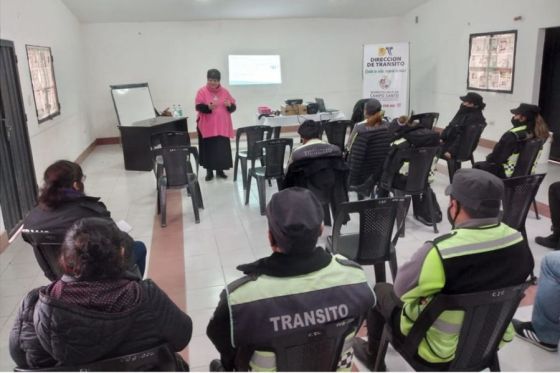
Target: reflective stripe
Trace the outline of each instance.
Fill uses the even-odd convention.
[[[407,141],[405,138],[401,138],[399,139],[398,139],[392,142],[391,145],[399,145]]]
[[[446,259],[454,256],[458,256],[466,253],[470,253],[491,251],[502,248],[506,246],[512,245],[522,240],[522,234],[518,231],[507,236],[497,239],[483,242],[457,246],[445,248],[439,250],[442,258]]]
[[[255,351],[252,356],[249,364],[254,371],[271,370],[276,370],[276,358],[274,353],[267,351]]]
[[[409,161],[404,161],[400,169],[399,170],[399,174],[401,174],[405,176],[407,176],[409,171]]]
[[[349,349],[352,348],[353,344],[353,340],[355,332],[355,330],[353,330],[353,332],[348,335],[345,340],[341,351],[344,352]]]
[[[460,332],[462,325],[463,324],[455,324],[447,322],[441,319],[441,317],[440,316],[431,326],[439,331],[449,334],[455,334]]]

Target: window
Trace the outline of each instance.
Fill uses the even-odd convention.
[[[498,32],[474,34],[470,34],[469,49],[468,82],[467,89],[508,93],[513,93],[514,69],[516,44],[517,30]]]
[[[38,122],[41,123],[60,114],[60,108],[54,75],[53,60],[50,47],[46,47],[26,45],[28,62],[30,71],[34,98]]]

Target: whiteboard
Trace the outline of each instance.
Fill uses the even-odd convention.
[[[115,85],[111,86],[111,91],[120,126],[129,126],[138,121],[155,118],[155,113],[151,96],[147,83],[141,83],[143,84]]]

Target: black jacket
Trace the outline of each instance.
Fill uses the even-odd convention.
[[[16,321],[10,335],[10,353],[17,366],[23,368],[33,368],[86,363],[142,351],[167,342],[176,351],[182,350],[190,340],[192,332],[192,323],[190,318],[178,308],[160,288],[150,280],[140,282],[140,295],[136,304],[122,312],[110,313],[95,311],[76,305],[68,304],[49,296],[46,291],[46,286],[32,290],[24,299],[18,311]]]
[[[494,147],[491,153],[487,155],[486,161],[500,165],[505,163],[511,155],[520,151],[523,145],[521,141],[527,139],[529,135],[529,131],[522,131],[518,132],[506,131],[502,136],[498,142]]]
[[[81,195],[77,194],[70,196],[62,202],[62,204],[55,209],[49,209],[41,206],[37,206],[31,210],[24,220],[24,228],[38,230],[47,230],[56,233],[65,233],[71,227],[73,223],[82,218],[92,217],[105,218],[110,219],[110,213],[102,202],[100,202],[100,198]]]
[[[348,158],[349,168],[350,168],[349,181],[349,186],[359,186],[364,184],[369,178],[369,183],[376,184],[379,180],[385,159],[389,150],[391,141],[393,136],[385,126],[382,126],[369,131],[358,133],[352,145]]]
[[[278,253],[274,253],[268,257],[260,259],[252,263],[238,266],[237,269],[241,271],[246,275],[252,274],[257,275],[263,274],[275,277],[291,277],[310,273],[324,268],[330,264],[333,257],[319,246],[310,257],[290,256]],[[232,347],[231,336],[230,316],[226,293],[225,290],[220,293],[220,299],[217,307],[207,327],[207,335],[221,355],[222,363],[226,371],[232,371],[236,366],[235,361],[237,357],[244,355],[244,351],[239,351]],[[236,364],[242,367],[243,364]]]
[[[484,128],[486,125],[486,120],[479,108],[470,108],[461,105],[460,109],[458,111],[447,127],[442,131],[441,138],[443,141],[442,152],[449,152],[454,157],[458,150],[463,132],[466,127],[472,124],[479,125]],[[478,145],[478,140],[475,145]]]

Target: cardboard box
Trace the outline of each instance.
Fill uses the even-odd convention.
[[[307,114],[307,106],[302,104],[298,104],[296,105],[285,105],[281,106],[281,111],[282,115],[300,115]]]

